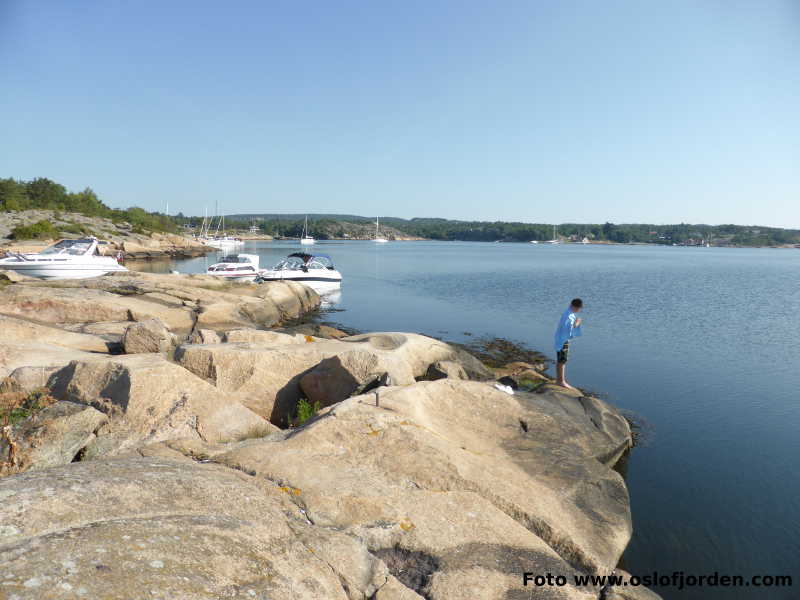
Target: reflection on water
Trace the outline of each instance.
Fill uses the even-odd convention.
[[[335,320],[347,327],[368,331],[416,331],[459,341],[473,335],[516,339],[549,353],[555,320],[570,299],[579,295],[585,300],[584,335],[571,347],[570,381],[606,392],[611,401],[642,416],[653,430],[648,445],[634,449],[626,466],[634,520],[634,537],[625,558],[626,568],[635,574],[664,573],[790,574],[800,582],[800,438],[797,434],[800,412],[797,391],[800,387],[800,285],[800,252],[793,250],[413,242],[319,242],[316,248],[331,255],[344,277]],[[788,588],[771,588],[766,595],[749,588],[697,588],[680,591],[657,589],[666,600],[794,599]],[[277,242],[246,245],[268,266],[298,248],[295,243]],[[205,271],[205,258],[180,262],[179,271]]]
[[[333,308],[342,303],[342,297],[341,284],[327,284],[323,283],[313,287],[321,297],[321,308],[326,309]]]
[[[139,260],[126,259],[123,265],[131,271],[150,273],[169,273],[173,268],[174,263],[171,259],[165,258],[161,258],[157,259]]]

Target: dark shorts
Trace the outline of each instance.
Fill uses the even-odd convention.
[[[561,350],[557,351],[557,363],[564,364],[568,362],[569,354],[569,343],[567,340],[564,344]]]

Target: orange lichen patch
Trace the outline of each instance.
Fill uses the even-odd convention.
[[[404,519],[399,523],[400,527],[402,530],[407,532],[412,530],[416,528],[415,524],[408,519]]]
[[[311,343],[315,341],[312,335],[305,335],[305,340],[307,343]]]
[[[381,429],[376,429],[371,425],[370,424],[370,429],[366,434],[366,435],[373,436],[377,436],[385,430]]]
[[[290,494],[290,495],[299,496],[302,492],[300,489],[288,486],[280,486],[279,489],[284,492]]]

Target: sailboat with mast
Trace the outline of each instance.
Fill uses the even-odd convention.
[[[377,243],[387,243],[388,239],[380,235],[379,222],[379,217],[376,217],[376,228],[374,242]]]
[[[242,241],[236,238],[227,235],[225,231],[225,220],[224,215],[219,215],[219,206],[217,202],[216,208],[217,218],[217,224],[214,236],[210,237],[210,230],[213,224],[214,218],[212,217],[206,225],[204,217],[205,232],[200,231],[203,238],[203,243],[208,246],[222,250],[229,250],[243,245]]]
[[[309,234],[308,227],[308,216],[306,215],[303,228],[302,234],[300,240],[300,245],[312,245],[315,243],[315,239]]]
[[[547,241],[546,243],[551,244],[560,244],[561,242],[557,235],[557,226],[553,224],[553,239]]]

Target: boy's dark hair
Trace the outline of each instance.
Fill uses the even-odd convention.
[[[580,298],[576,298],[571,301],[571,306],[575,308],[582,308],[583,304],[583,302]]]

